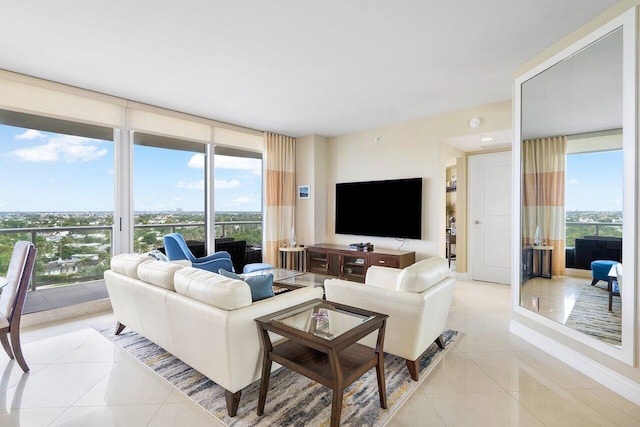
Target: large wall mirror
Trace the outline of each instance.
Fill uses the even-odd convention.
[[[520,142],[514,149],[514,163],[518,171],[520,233],[517,239],[518,256],[513,283],[518,285],[514,293],[515,311],[536,320],[581,342],[628,363],[633,364],[635,296],[636,176],[636,121],[635,14],[628,12],[516,80],[516,140]]]

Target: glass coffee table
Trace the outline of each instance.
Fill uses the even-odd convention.
[[[314,273],[301,273],[293,276],[276,280],[274,278],[274,285],[292,290],[294,290],[303,287],[324,287],[324,281],[327,279],[336,278],[331,276]]]
[[[317,299],[255,319],[259,326],[263,343],[263,365],[257,415],[263,415],[272,363],[275,362],[301,374],[332,389],[331,426],[339,426],[342,406],[343,390],[370,369],[375,367],[381,408],[387,408],[384,368],[383,344],[387,315],[327,301]],[[377,342],[375,350],[356,342],[360,339],[378,330]],[[274,345],[269,336],[269,332],[288,338]]]
[[[297,271],[299,270],[294,270],[278,268],[272,268],[274,269],[262,270],[250,273],[242,274],[245,277],[270,274],[274,275],[274,286],[276,287],[283,288],[283,290],[293,290],[305,287],[322,287],[324,284],[324,280],[334,278],[333,276]]]

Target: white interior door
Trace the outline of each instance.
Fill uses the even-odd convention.
[[[511,191],[512,175],[512,163],[511,152],[499,153],[473,156],[469,156],[469,226],[470,262],[471,278],[475,280],[509,284],[511,277],[511,221],[512,195]]]

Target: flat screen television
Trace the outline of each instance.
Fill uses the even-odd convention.
[[[335,233],[342,234],[417,239],[421,239],[422,211],[422,178],[411,178],[390,180],[340,183],[336,183],[335,226]]]

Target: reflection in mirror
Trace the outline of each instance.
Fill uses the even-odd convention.
[[[623,29],[619,28],[522,84],[521,160],[522,176],[521,220],[522,234],[520,306],[612,345],[622,345],[620,288],[622,278],[615,266],[622,262],[622,205],[623,183],[622,117]]]

